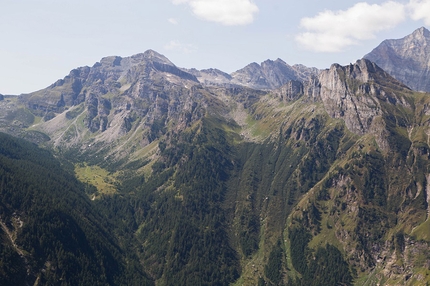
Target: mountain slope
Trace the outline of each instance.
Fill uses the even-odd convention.
[[[288,237],[291,244],[291,253],[292,265],[302,276],[306,285],[312,285],[319,269],[331,261],[329,248],[324,245],[330,243],[345,253],[345,260],[358,276],[362,273],[370,273],[356,280],[357,286],[368,281],[379,281],[387,285],[397,284],[410,285],[425,283],[429,261],[428,212],[428,196],[427,177],[429,165],[428,158],[428,124],[426,110],[429,100],[428,95],[415,94],[388,76],[374,64],[364,61],[360,61],[355,65],[344,67],[334,66],[322,74],[320,78],[323,101],[332,117],[343,118],[350,130],[362,136],[342,154],[337,156],[337,162],[330,167],[330,171],[304,197],[289,217],[288,228]],[[306,253],[316,249],[316,254],[311,254],[306,258],[295,252],[297,248]],[[410,258],[415,251],[422,252],[420,258]],[[372,271],[382,276],[378,278],[372,275]],[[319,253],[324,249],[328,254]],[[368,126],[363,130],[363,122]]]
[[[127,277],[125,270],[126,266],[115,238],[108,234],[106,220],[94,210],[84,191],[84,186],[63,169],[59,163],[46,151],[39,149],[32,144],[0,133],[0,190],[1,196],[0,207],[1,259],[0,280],[2,285],[18,285],[41,284],[64,285],[90,284],[97,285],[128,284],[124,281],[146,283],[146,278],[137,272]]]
[[[421,91],[430,92],[430,84],[429,80],[430,76],[430,33],[426,28],[422,27],[402,39],[390,40],[384,40],[381,44],[368,54],[363,57],[374,62],[394,77],[402,82],[414,90]]]

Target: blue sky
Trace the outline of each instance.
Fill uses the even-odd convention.
[[[282,59],[291,65],[299,63],[320,68],[327,68],[333,63],[348,64],[362,57],[385,39],[402,38],[421,26],[430,27],[430,0],[380,1],[331,1],[240,0],[73,0],[0,0],[0,94],[19,94],[39,90],[64,77],[74,68],[87,65],[91,66],[103,57],[114,55],[125,57],[151,49],[163,54],[179,67],[203,69],[208,68],[217,68],[229,73],[237,70],[252,62],[259,63],[267,59]]]

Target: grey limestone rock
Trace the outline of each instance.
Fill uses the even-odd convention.
[[[290,81],[273,92],[278,95],[283,101],[291,101],[295,100],[299,97],[304,94],[304,86],[302,82],[298,81]]]
[[[360,135],[372,131],[374,118],[382,115],[381,102],[387,102],[394,105],[399,104],[407,104],[401,100],[391,88],[395,87],[396,92],[409,91],[407,87],[393,78],[375,64],[366,59],[362,59],[353,64],[346,66],[341,66],[337,64],[333,64],[330,68],[322,72],[319,77],[320,88],[320,92],[319,96],[324,104],[326,110],[331,117],[343,119],[350,130],[355,133]]]
[[[423,27],[421,27],[413,32],[413,33],[401,39],[385,40],[371,52],[363,57],[374,62],[394,77],[408,86],[413,90],[420,91],[430,92],[430,31]]]

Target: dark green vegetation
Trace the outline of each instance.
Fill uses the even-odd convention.
[[[28,96],[30,102],[1,118],[23,125],[24,131],[14,133],[29,136],[53,151],[58,161],[49,152],[29,143],[2,135],[1,162],[1,255],[0,273],[4,283],[20,284],[37,281],[42,284],[165,285],[374,285],[416,285],[430,282],[429,209],[429,114],[430,99],[427,94],[416,94],[365,61],[347,67],[335,66],[294,94],[283,94],[283,89],[266,92],[235,86],[202,86],[191,75],[180,71],[163,59],[155,65],[149,59],[123,72],[133,59],[121,65],[121,59],[108,58],[92,68],[82,68],[47,89]],[[73,177],[73,165],[83,176],[99,188],[79,182]]]
[[[292,264],[298,272],[302,275],[302,279],[290,280],[291,285],[352,285],[353,278],[350,270],[340,251],[335,247],[329,244],[325,247],[318,247],[315,253],[307,246],[312,236],[303,228],[295,228],[290,231],[291,253]]]
[[[95,210],[85,193],[85,188],[89,188],[76,180],[49,152],[40,149],[31,143],[0,133],[0,190],[1,242],[0,285],[19,285],[32,284],[36,281],[42,285],[97,285],[116,284],[129,285],[133,283],[144,285],[147,281],[142,272],[132,268],[127,264],[115,237],[110,234],[108,220]]]

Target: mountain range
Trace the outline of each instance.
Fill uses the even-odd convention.
[[[347,66],[336,64],[324,70],[297,65],[291,66],[280,59],[251,64],[231,74],[215,69],[202,70],[179,68],[166,57],[152,50],[129,57],[108,56],[91,67],[81,67],[44,89],[28,94],[0,97],[0,130],[21,139],[1,133],[0,150],[0,192],[1,246],[0,281],[6,285],[75,285],[79,284],[130,285],[423,285],[430,282],[430,142],[429,50],[430,32],[423,27],[403,39],[385,41],[362,59]]]

